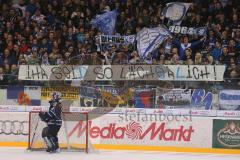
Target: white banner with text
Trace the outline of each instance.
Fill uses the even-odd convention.
[[[137,80],[139,81],[144,80],[178,81],[223,81],[223,78],[225,70],[225,66],[221,65],[166,65],[92,65],[70,66],[62,66],[28,65],[20,65],[18,80],[50,81],[61,81],[86,80],[106,81],[123,80]]]

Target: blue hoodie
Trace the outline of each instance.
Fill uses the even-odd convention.
[[[214,48],[211,53],[212,56],[214,60],[219,60],[219,58],[221,54],[221,49],[217,48]]]

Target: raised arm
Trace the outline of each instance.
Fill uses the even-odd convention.
[[[206,36],[204,36],[204,37],[197,41],[191,43],[191,44],[190,48],[193,49],[199,45],[203,43],[206,38]]]

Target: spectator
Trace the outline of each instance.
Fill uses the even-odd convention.
[[[228,46],[229,54],[234,57],[238,56],[237,55],[236,52],[237,54],[239,50],[237,49],[235,40],[234,39],[230,39],[229,42]]]
[[[213,65],[214,63],[214,58],[210,55],[208,55],[207,58],[205,65]]]
[[[194,63],[192,59],[190,58],[189,57],[186,61],[186,65],[193,65]]]
[[[186,48],[188,49],[185,49],[185,54],[182,59],[183,60],[185,61],[189,59],[194,59],[194,56],[192,54],[192,50],[190,48]]]
[[[160,56],[162,55],[167,56],[167,53],[166,55],[165,51],[163,47],[160,47],[159,50],[152,53],[152,58],[157,61],[160,60]],[[169,54],[168,53],[168,55],[169,55]]]
[[[34,14],[31,18],[31,20],[32,20],[38,24],[40,24],[44,22],[45,20],[44,21],[45,16],[42,14],[41,13],[39,9],[37,9]]]
[[[19,57],[18,61],[18,65],[22,65],[26,64],[26,60],[23,54],[20,54]]]
[[[206,45],[207,43],[209,47],[210,45],[210,49],[213,49],[216,45],[217,38],[218,38],[215,34],[213,30],[210,30],[209,32],[209,36],[207,42],[206,40]]]
[[[4,85],[5,81],[4,71],[2,67],[0,67],[0,81],[2,85],[3,83]]]
[[[4,74],[6,75],[10,75],[10,66],[7,64],[5,64],[4,67]]]
[[[1,5],[0,22],[0,67],[3,67],[4,72],[11,73],[12,68],[18,68],[18,65],[27,64],[42,64],[46,65],[69,64],[84,64],[88,65],[93,64],[124,64],[129,63],[134,64],[139,63],[143,63],[138,54],[136,46],[129,47],[126,45],[121,45],[112,43],[108,44],[100,44],[100,38],[97,37],[102,34],[91,26],[90,21],[95,15],[100,14],[108,10],[116,9],[120,12],[117,21],[115,35],[123,35],[136,34],[144,27],[155,27],[161,24],[167,24],[166,19],[162,17],[161,12],[167,1],[161,1],[154,0],[150,3],[145,0],[137,1],[133,0],[121,1],[64,1],[60,3],[56,0],[46,2],[33,0],[26,1],[21,0],[17,1],[3,1]],[[239,2],[236,0],[230,0],[225,4],[217,0],[209,2],[207,1],[194,1],[182,23],[182,26],[193,27],[208,27],[208,32],[207,36],[201,37],[194,35],[190,35],[172,34],[172,38],[169,38],[146,58],[145,62],[148,64],[217,64],[224,64],[231,67],[232,63],[240,65],[240,43]],[[230,70],[227,76],[230,77]],[[232,71],[233,76],[236,71]]]
[[[211,54],[213,58],[215,61],[219,60],[219,58],[221,54],[221,43],[218,41],[215,42],[215,47],[212,51]]]
[[[0,61],[2,64],[0,64],[0,66],[4,65],[4,64],[11,65],[15,63],[16,61],[15,57],[13,57],[15,56],[11,54],[9,49],[5,49],[4,52],[3,56],[4,57],[0,58],[1,60]]]
[[[133,53],[132,51],[131,57],[129,61],[130,64],[136,64],[140,62],[140,58],[138,53],[136,52],[138,51],[134,51]]]
[[[98,57],[98,53],[97,52],[93,52],[91,56],[90,64],[91,63],[93,65],[102,65],[102,60]]]
[[[20,53],[22,54],[26,54],[26,53],[28,50],[29,49],[25,39],[23,39],[20,44]]]
[[[29,55],[27,63],[29,65],[39,65],[40,63],[40,62],[39,58],[37,54],[37,50],[33,50],[32,54],[30,55]]]
[[[17,78],[16,78],[18,75],[18,69],[16,65],[12,65],[10,70],[10,74],[8,76],[7,74],[7,79],[8,83],[13,84],[17,84]]]
[[[222,64],[226,64],[226,65],[230,64],[230,61],[232,57],[233,56],[229,55],[229,52],[227,47],[223,47],[222,52],[222,53],[219,59]]]
[[[52,65],[56,65],[57,63],[57,58],[59,57],[58,54],[58,49],[54,49],[53,51],[52,49],[52,52],[49,56],[49,63]]]
[[[123,52],[119,52],[115,54],[117,55],[113,57],[113,62],[111,63],[116,65],[117,64],[125,64],[127,59],[126,58],[126,54],[125,56]]]
[[[43,53],[41,60],[42,58],[41,63],[43,65],[50,65],[49,61],[49,57],[47,52],[45,50],[44,55]]]
[[[198,51],[195,55],[194,65],[195,63],[195,65],[199,65],[203,64],[202,58],[202,54],[199,52]]]
[[[68,59],[69,61],[71,57],[71,53],[69,52],[65,52],[64,57],[66,65],[68,63]],[[61,59],[61,56],[60,55],[57,57]]]
[[[206,37],[201,38],[200,40],[192,43],[189,43],[189,39],[188,36],[184,36],[183,38],[183,42],[181,43],[177,40],[173,40],[173,44],[178,48],[179,52],[180,59],[182,60],[186,59],[184,57],[184,53],[187,48],[193,49],[202,43],[206,38]]]
[[[37,9],[37,7],[34,1],[35,0],[30,0],[28,5],[26,7],[26,12],[27,12],[31,15],[33,15]]]
[[[165,64],[165,59],[166,61],[165,55],[160,55],[159,63],[158,61],[157,64],[161,64],[161,65]]]

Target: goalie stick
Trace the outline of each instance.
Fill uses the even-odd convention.
[[[31,142],[29,146],[29,150],[30,149],[33,143],[34,137],[35,139],[36,132],[40,118],[39,115],[37,121],[35,128],[34,129],[33,136]],[[30,121],[29,124],[30,126]],[[30,127],[29,126],[29,128],[30,128]],[[29,133],[30,135],[30,132]],[[29,135],[29,137],[30,137],[30,136]]]

